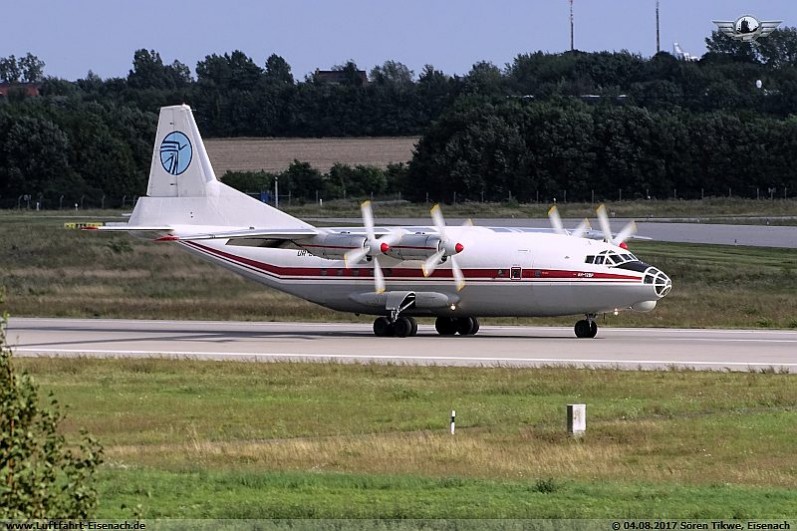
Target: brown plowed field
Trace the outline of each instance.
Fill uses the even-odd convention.
[[[206,148],[212,164],[217,175],[221,176],[228,171],[256,171],[279,172],[285,170],[294,159],[309,163],[322,172],[327,172],[332,165],[336,163],[371,165],[384,168],[391,162],[408,162],[412,157],[412,152],[419,137],[377,137],[375,138],[226,138],[205,140]]]

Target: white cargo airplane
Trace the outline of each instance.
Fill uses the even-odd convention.
[[[568,233],[552,208],[553,230],[470,226],[446,226],[438,206],[432,209],[433,226],[375,227],[369,203],[362,204],[364,228],[317,228],[217,181],[189,106],[184,105],[161,108],[146,197],[140,197],[128,222],[98,227],[104,231],[128,231],[135,235],[173,243],[187,251],[258,282],[334,310],[377,316],[373,328],[376,336],[414,336],[418,330],[414,317],[436,317],[435,328],[440,335],[473,335],[479,330],[479,317],[586,315],[574,325],[578,338],[592,338],[597,334],[596,314],[626,310],[649,312],[671,289],[671,280],[660,270],[636,259],[622,243],[634,233],[632,224],[613,237],[604,209],[598,211],[602,229],[601,240],[585,237],[585,225]]]

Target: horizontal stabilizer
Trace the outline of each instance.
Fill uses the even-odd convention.
[[[165,226],[149,226],[131,225],[127,223],[120,223],[116,224],[109,224],[102,226],[90,226],[82,227],[82,230],[111,231],[123,232],[140,231],[157,231],[161,232],[166,231],[171,231],[173,227]]]
[[[313,228],[267,229],[247,228],[237,229],[225,226],[223,230],[198,233],[180,231],[190,227],[136,225],[127,223],[117,223],[98,227],[90,226],[83,228],[83,230],[147,233],[151,232],[158,241],[191,241],[216,239],[249,238],[278,239],[290,240],[308,238],[316,235],[320,232]]]

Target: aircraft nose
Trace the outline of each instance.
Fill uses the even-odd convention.
[[[672,288],[672,281],[664,272],[654,267],[650,267],[645,272],[644,283],[652,285],[656,294],[660,299],[669,294]]]

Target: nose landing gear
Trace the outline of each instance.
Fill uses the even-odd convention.
[[[593,338],[597,335],[598,327],[594,319],[595,315],[586,315],[587,319],[577,321],[574,328],[576,337],[581,338]]]

